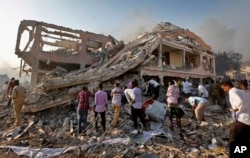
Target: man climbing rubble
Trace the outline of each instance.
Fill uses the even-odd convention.
[[[149,94],[149,96],[152,96],[153,94],[153,99],[156,100],[159,96],[159,94],[160,84],[156,81],[152,79],[150,79],[150,80],[146,82],[147,88],[147,90]]]
[[[26,92],[25,88],[19,85],[19,80],[14,80],[14,85],[15,85],[12,91],[11,98],[12,96],[13,102],[13,107],[15,119],[15,121],[14,125],[19,126],[21,122],[21,111],[23,106],[25,102],[25,96]]]

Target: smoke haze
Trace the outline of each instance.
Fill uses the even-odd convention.
[[[126,42],[132,41],[139,35],[147,31],[155,25],[157,24],[157,20],[149,12],[145,10],[135,10],[129,14],[121,23],[119,27],[119,31],[117,28],[117,36],[118,38],[123,40]]]

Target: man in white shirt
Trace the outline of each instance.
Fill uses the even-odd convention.
[[[191,91],[192,83],[188,82],[185,78],[182,82],[182,90],[186,99],[187,98],[190,96],[191,96]]]
[[[221,88],[226,92],[229,94],[229,100],[232,108],[231,110],[234,121],[230,126],[230,130],[229,141],[232,142],[250,142],[250,96],[245,91],[238,89],[234,87],[231,81],[223,81],[221,84]]]
[[[204,87],[206,86],[204,86],[200,83],[198,87],[198,93],[199,97],[201,97],[207,99],[208,99],[209,95],[209,94],[206,88]]]
[[[143,102],[141,89],[137,87],[138,85],[137,81],[133,81],[132,84],[132,89],[126,89],[124,92],[127,99],[130,105],[132,105],[132,115],[135,129],[137,129],[138,125],[137,121],[137,117],[139,117],[144,127],[146,127],[146,125],[145,121],[143,117],[142,108],[142,104]]]
[[[157,99],[159,96],[159,94],[160,84],[156,81],[152,79],[148,81],[150,87],[151,85],[152,89],[150,93],[153,93],[153,97],[154,95],[153,99]]]

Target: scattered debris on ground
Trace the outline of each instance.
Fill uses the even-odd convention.
[[[22,126],[18,127],[13,126],[13,121],[14,123],[12,108],[1,106],[0,137],[1,135],[0,152],[7,157],[10,153],[19,155],[23,155],[31,157],[50,157],[54,156],[63,157],[141,157],[222,157],[220,158],[228,157],[228,139],[229,131],[226,123],[231,114],[226,114],[218,105],[211,105],[207,110],[205,120],[198,125],[194,120],[190,119],[192,111],[190,107],[182,106],[186,114],[182,119],[182,123],[183,131],[179,131],[176,126],[173,131],[168,128],[168,118],[163,122],[148,121],[147,123],[150,128],[137,131],[134,130],[132,121],[130,118],[128,104],[123,110],[118,126],[114,128],[110,126],[113,116],[113,112],[110,106],[106,115],[107,130],[104,133],[101,128],[96,130],[93,125],[95,121],[93,111],[89,113],[88,120],[89,124],[84,133],[80,137],[77,133],[77,120],[75,108],[66,104],[65,106],[56,107],[35,113],[24,114]]]

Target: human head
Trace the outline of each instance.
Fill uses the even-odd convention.
[[[169,85],[174,85],[174,81],[172,79],[170,82],[169,80]]]
[[[88,90],[86,89],[88,88],[84,86],[82,89],[84,91]]]
[[[6,81],[5,84],[8,84],[8,81]]]
[[[15,78],[13,76],[11,79],[11,82],[14,82],[15,80]]]
[[[248,84],[246,80],[241,80],[239,83],[239,88],[243,90],[246,90],[248,86]]]
[[[103,88],[103,86],[101,82],[98,87],[99,87],[100,90],[104,89]]]
[[[120,85],[117,81],[114,85],[114,87],[119,87]]]
[[[224,80],[221,84],[221,88],[224,90],[222,91],[229,92],[230,89],[234,87],[232,82],[228,80],[225,81]]]
[[[187,103],[189,102],[189,101],[187,96],[185,99],[186,104]]]
[[[132,88],[137,87],[138,86],[138,82],[135,80],[133,81],[132,82]]]
[[[123,90],[127,89],[127,88],[126,84],[124,87],[123,85]]]
[[[14,84],[17,85],[19,85],[19,80],[14,80]]]

